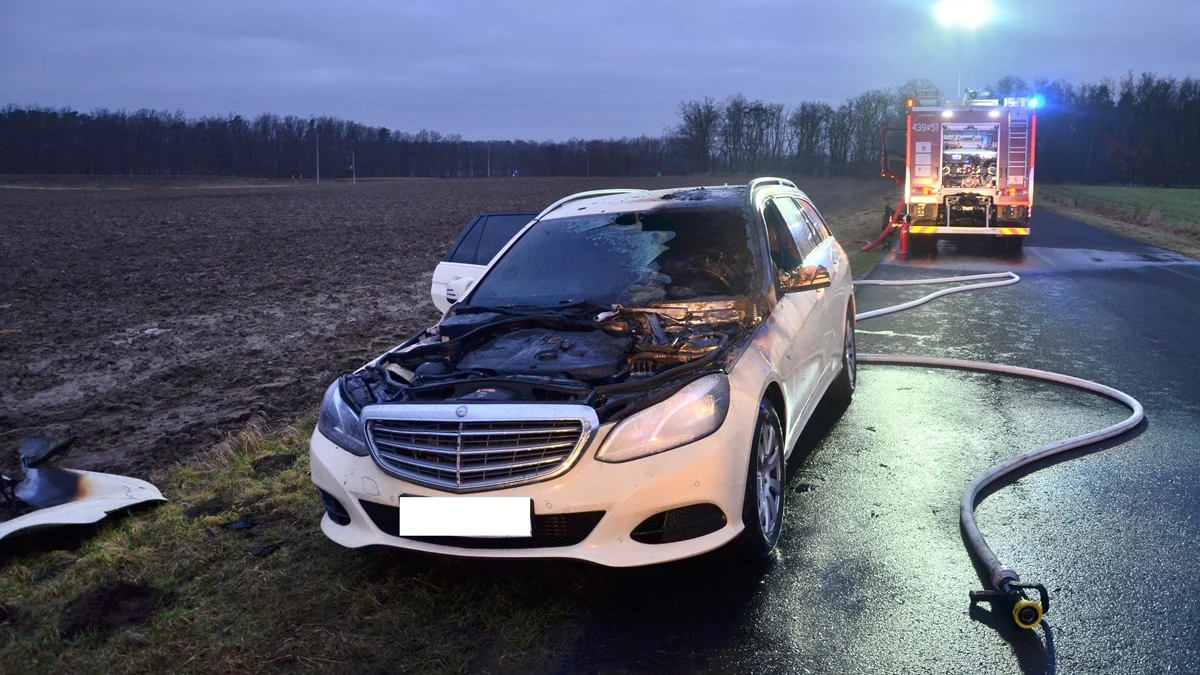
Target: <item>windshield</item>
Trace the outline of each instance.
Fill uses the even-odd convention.
[[[603,304],[636,306],[660,300],[682,300],[711,296],[747,294],[754,268],[747,242],[746,218],[739,207],[706,208],[691,210],[675,208],[645,213],[609,214],[538,221],[509,249],[477,286],[467,304],[472,307],[553,307],[587,300]]]

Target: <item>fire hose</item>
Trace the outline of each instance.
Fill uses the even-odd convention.
[[[934,357],[872,354],[858,354],[858,362],[879,365],[931,367],[1001,374],[1064,385],[1111,399],[1127,407],[1132,413],[1126,419],[1102,429],[1044,445],[994,465],[970,484],[960,501],[960,524],[967,545],[987,572],[992,589],[970,592],[971,602],[988,602],[1009,605],[1014,622],[1022,628],[1031,629],[1039,625],[1049,608],[1049,595],[1043,584],[1022,583],[1016,572],[1002,563],[986,542],[977,525],[974,511],[981,492],[996,481],[1029,465],[1056,455],[1116,437],[1136,427],[1144,418],[1144,409],[1136,399],[1112,387],[1080,378],[1029,368],[976,361]],[[944,278],[905,280],[856,280],[854,285],[887,286],[928,285],[973,281],[984,282],[937,291],[913,301],[856,315],[856,322],[910,309],[950,294],[1005,286],[1018,283],[1021,277],[1011,272]],[[1036,590],[1039,596],[1037,602],[1027,598],[1025,592]]]
[[[892,224],[896,223],[905,204],[902,201],[897,207],[895,211],[888,220],[880,234],[876,239],[862,248],[862,252],[869,252],[883,242],[891,232]]]

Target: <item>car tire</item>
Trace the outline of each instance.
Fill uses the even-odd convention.
[[[748,559],[766,559],[775,548],[781,534],[784,512],[786,471],[784,455],[782,426],[775,408],[767,401],[760,402],[750,455],[742,514],[744,530],[739,539],[739,549]]]
[[[844,329],[842,368],[835,380],[831,383],[827,390],[826,397],[830,400],[848,403],[852,400],[857,384],[857,359],[856,340],[853,314],[848,312]]]

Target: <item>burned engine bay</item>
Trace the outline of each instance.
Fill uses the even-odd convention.
[[[761,294],[751,292],[759,283],[747,219],[740,208],[716,209],[709,207],[608,215],[598,218],[544,222],[560,235],[518,241],[467,301],[453,306],[441,322],[363,369],[341,378],[342,395],[353,408],[379,403],[482,402],[573,402],[593,406],[602,421],[619,418],[666,398],[700,375],[728,369],[737,348],[769,311]],[[538,249],[554,250],[555,260],[537,259]],[[511,256],[516,273],[506,276],[503,266]]]

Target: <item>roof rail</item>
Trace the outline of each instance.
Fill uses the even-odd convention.
[[[644,193],[649,191],[642,189],[603,189],[576,193],[563,198],[551,204],[538,214],[535,220],[539,220],[553,211],[570,202],[590,198],[622,194],[639,193]]]
[[[761,177],[750,181],[747,187],[748,193],[752,194],[754,190],[760,187],[771,185],[776,185],[798,189],[795,183],[786,179],[774,177]]]

